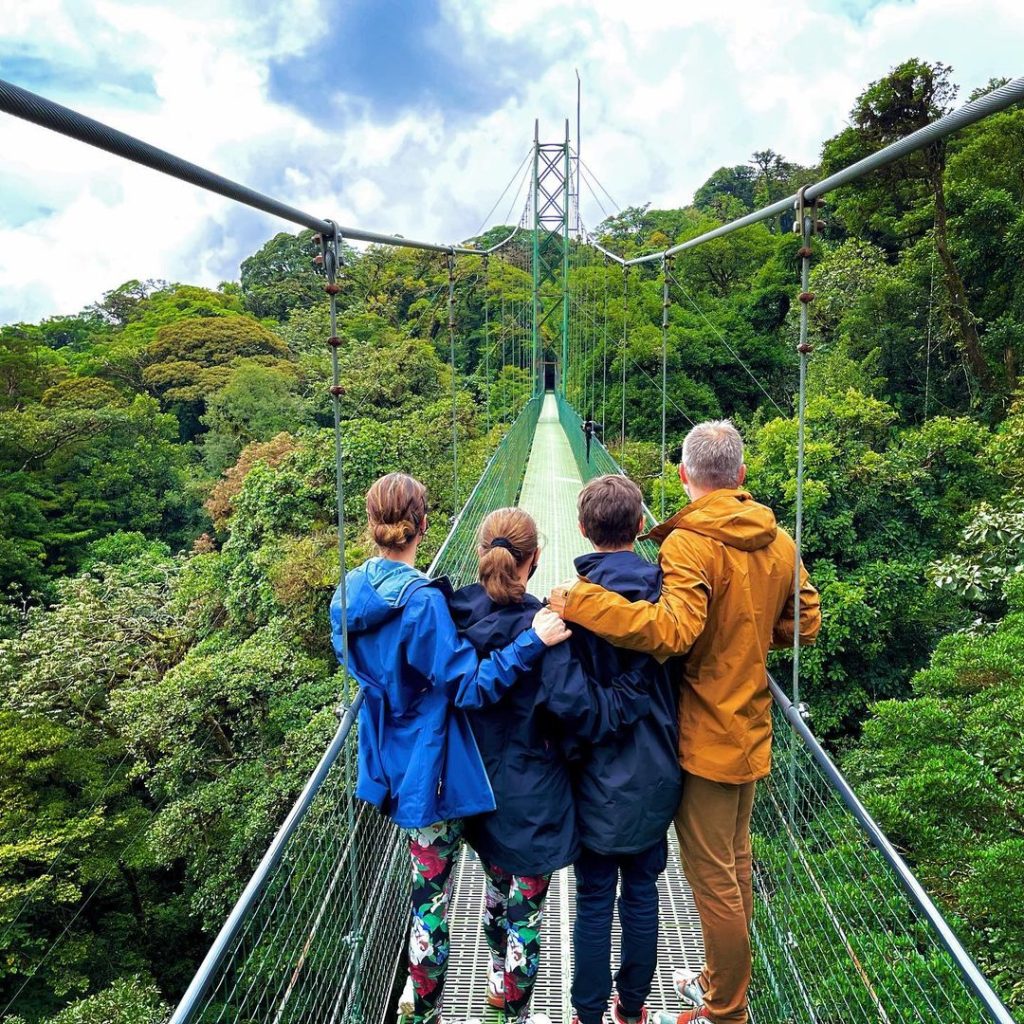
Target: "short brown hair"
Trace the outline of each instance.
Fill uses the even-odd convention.
[[[596,547],[619,546],[632,543],[637,535],[637,529],[642,513],[642,494],[639,487],[626,476],[615,474],[608,474],[593,479],[581,490],[578,500],[579,521],[586,535]]]
[[[491,600],[498,604],[504,605],[521,602],[527,590],[518,577],[518,569],[534,557],[538,544],[536,524],[530,515],[521,508],[511,507],[492,511],[482,522],[478,535],[479,579]]]
[[[424,485],[406,473],[391,473],[380,478],[370,487],[366,497],[366,506],[370,536],[378,548],[394,550],[406,547],[422,530],[427,511],[427,491]]]

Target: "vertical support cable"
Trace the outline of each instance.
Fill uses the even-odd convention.
[[[665,465],[667,457],[667,354],[668,312],[670,303],[668,269],[669,257],[662,259],[662,312],[661,335],[662,346],[661,359],[662,364],[661,399],[661,416],[660,517],[663,522],[666,517],[666,480]]]
[[[506,288],[507,272],[502,268],[500,282],[500,293],[501,325],[500,329],[501,345],[501,371],[498,379],[505,379],[504,371],[507,365],[507,329],[506,302]],[[507,405],[503,400],[502,407],[502,423],[507,424]]]
[[[590,330],[590,338],[588,346],[588,359],[590,371],[590,396],[588,410],[588,416],[592,421],[595,417],[596,395],[596,345],[597,341],[596,318],[591,316],[588,322]],[[589,275],[588,278],[588,295],[592,304],[594,297],[593,292],[589,286]],[[588,253],[588,268],[593,266]]]
[[[620,462],[625,450],[626,436],[626,392],[627,334],[628,308],[628,280],[629,268],[623,265],[623,324],[621,354],[621,421],[620,444]]]
[[[345,391],[340,383],[339,339],[337,328],[337,296],[341,289],[336,279],[341,265],[342,240],[337,225],[329,220],[332,230],[331,236],[321,235],[321,256],[327,278],[324,288],[329,297],[329,313],[330,335],[328,342],[331,352],[332,382],[331,389],[334,428],[340,603],[341,607],[343,696],[342,705],[346,712],[349,707],[349,656],[347,610],[345,493],[340,401]],[[360,929],[361,921],[354,782],[350,760],[346,753],[343,758],[346,805],[346,823],[350,837],[348,870],[351,883],[350,907],[354,970],[353,1010],[356,1018],[362,1017],[361,971],[360,966],[362,946]]]
[[[535,120],[534,157],[532,192],[533,225],[531,262],[532,278],[532,347],[534,362],[537,363],[539,350],[539,306],[540,268],[539,251],[541,226],[538,202],[539,186],[539,156],[540,152],[539,135],[539,120]],[[534,381],[534,393],[544,390]]]
[[[807,361],[812,348],[808,342],[808,326],[809,304],[815,298],[809,290],[810,259],[812,254],[811,239],[815,229],[815,204],[807,211],[802,187],[797,198],[797,223],[802,236],[802,245],[798,252],[801,263],[800,320],[797,350],[799,358],[798,422],[795,524],[794,530],[795,558],[793,584],[794,606],[794,626],[792,684],[792,703],[800,712],[800,653],[801,649],[800,626],[800,609],[804,479]],[[787,806],[789,841],[787,849],[787,863],[785,893],[787,920],[787,943],[795,946],[795,938],[789,924],[792,920],[792,897],[795,849],[798,833],[796,804],[797,794],[796,764],[797,732],[791,729],[789,734],[790,748],[789,753]]]
[[[454,297],[454,271],[455,259],[454,254],[449,253],[447,257],[448,281],[448,298],[447,302],[448,318],[448,328],[450,347],[450,359],[452,378],[452,447],[453,469],[453,508],[457,511],[461,506],[459,498],[458,454],[457,397],[457,377],[455,343]]]
[[[491,400],[490,377],[490,350],[491,346],[490,337],[489,308],[489,258],[485,255],[483,259],[484,293],[484,334],[485,356],[485,416],[486,432],[489,437],[491,426]]]
[[[928,308],[926,354],[926,372],[923,417],[923,421],[927,424],[930,393],[930,368],[932,349],[932,328],[933,316],[935,253],[934,240],[933,236],[930,269],[929,304]]]
[[[607,424],[607,371],[608,367],[607,358],[608,328],[608,260],[605,256],[603,268],[603,329],[602,350],[603,364],[602,387],[601,422],[602,432]]]
[[[807,363],[812,347],[808,342],[808,325],[809,305],[815,297],[809,290],[810,259],[812,254],[811,240],[815,227],[815,211],[813,206],[810,213],[805,212],[802,188],[798,204],[803,244],[799,251],[801,262],[801,278],[799,339],[797,349],[799,356],[798,426],[796,497],[794,538],[796,553],[794,576],[794,612],[796,625],[794,629],[792,691],[792,700],[795,706],[800,706],[800,630],[799,626],[801,561],[802,557],[806,400]]]

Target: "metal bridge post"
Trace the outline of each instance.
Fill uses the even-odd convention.
[[[563,217],[562,230],[562,357],[563,361],[562,382],[562,394],[566,393],[568,352],[569,306],[568,276],[569,272],[569,199],[570,161],[569,120],[565,119],[564,164],[562,187],[562,213]]]
[[[569,197],[569,154],[568,123],[566,119],[565,139],[557,143],[539,143],[539,125],[535,121],[533,203],[533,352],[535,381],[538,377],[544,346],[544,326],[556,311],[556,304],[549,300],[546,304],[541,290],[548,281],[554,284],[557,276],[561,276],[561,366],[557,385],[564,394],[567,383],[569,300],[568,285]],[[536,390],[543,391],[543,383]]]

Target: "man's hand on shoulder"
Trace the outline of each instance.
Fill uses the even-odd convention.
[[[548,598],[548,607],[553,611],[560,616],[564,616],[565,611],[568,599],[569,593],[577,581],[574,579],[553,588]]]

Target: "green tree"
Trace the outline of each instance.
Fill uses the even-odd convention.
[[[294,372],[287,346],[282,339],[255,320],[245,316],[230,315],[211,317],[192,317],[172,322],[158,329],[154,339],[145,349],[147,364],[142,375],[144,383],[178,414],[185,439],[191,439],[198,432],[199,420],[208,397],[226,385],[241,361],[247,361],[279,369],[282,373]]]
[[[314,262],[314,257],[319,254],[319,246],[313,244],[314,231],[305,230],[296,234],[278,233],[256,253],[244,260],[241,265],[241,290],[247,310],[258,318],[268,317],[283,322],[293,310],[310,308],[322,302],[324,278],[323,273]]]
[[[294,376],[282,374],[278,369],[243,361],[232,373],[226,385],[206,400],[206,412],[200,421],[207,428],[202,443],[205,463],[211,472],[218,474],[235,462],[243,447],[251,442],[264,441],[283,431],[294,431],[310,422],[311,417],[301,397],[296,393]]]

